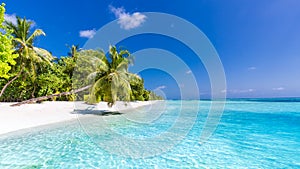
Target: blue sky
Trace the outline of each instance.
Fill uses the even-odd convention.
[[[300,0],[274,0],[270,1],[264,0],[228,0],[224,1],[210,0],[198,0],[184,1],[180,0],[164,1],[159,0],[127,1],[90,0],[78,2],[74,1],[46,1],[28,0],[24,1],[6,0],[7,19],[12,19],[17,15],[34,21],[36,28],[42,28],[48,36],[37,39],[36,45],[45,48],[50,51],[56,56],[65,56],[68,51],[67,45],[78,44],[83,46],[87,40],[93,36],[96,30],[121,16],[127,15],[131,18],[136,12],[136,20],[129,25],[124,21],[123,29],[134,29],[143,25],[148,19],[143,17],[143,12],[161,12],[176,15],[192,23],[204,32],[216,49],[223,64],[226,76],[227,84],[226,90],[228,97],[279,97],[300,96]],[[117,44],[132,52],[151,47],[161,48],[173,52],[186,62],[196,77],[202,97],[209,97],[210,85],[206,70],[200,61],[193,59],[197,56],[186,47],[172,39],[163,36],[146,35],[129,38]],[[140,73],[145,80],[145,86],[149,89],[161,89],[170,99],[179,98],[179,89],[188,85],[179,84],[168,74],[155,70],[147,70]],[[190,74],[187,69],[185,76]]]

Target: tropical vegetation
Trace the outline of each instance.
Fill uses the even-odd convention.
[[[144,80],[136,74],[130,73],[128,70],[129,65],[133,63],[133,58],[128,50],[119,50],[114,46],[110,46],[107,55],[101,50],[80,50],[79,46],[72,45],[67,56],[55,57],[50,52],[45,49],[35,46],[35,40],[40,36],[47,36],[42,29],[34,29],[32,22],[24,18],[17,17],[17,24],[4,20],[5,6],[3,3],[0,7],[0,87],[1,91],[0,96],[0,101],[7,101],[12,102],[30,100],[27,102],[33,102],[45,100],[62,100],[66,101],[83,100],[92,104],[102,101],[106,101],[110,107],[118,100],[127,101],[139,100],[144,101],[155,99],[163,99],[154,93],[144,88]]]
[[[11,76],[8,74],[11,69],[12,66],[16,64],[15,58],[16,59],[18,55],[14,54],[14,47],[12,41],[12,37],[10,33],[12,33],[2,24],[0,24],[0,42],[1,40],[0,47],[0,78],[4,78],[7,79]],[[4,21],[4,15],[5,11],[4,4],[0,5],[0,23],[3,23]]]

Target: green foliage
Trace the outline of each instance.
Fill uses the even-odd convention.
[[[0,101],[21,101],[26,100],[32,98],[32,93],[34,93],[34,97],[38,97],[58,93],[70,91],[72,90],[72,83],[71,78],[67,72],[68,72],[67,68],[69,68],[69,62],[63,62],[66,60],[70,60],[63,57],[56,62],[53,62],[51,66],[49,65],[45,65],[39,68],[37,72],[37,77],[35,81],[32,81],[30,74],[24,72],[21,77],[16,80],[9,86],[4,94],[0,99]],[[74,95],[65,96],[58,98],[54,98],[54,100],[66,100],[71,101],[75,99]],[[0,86],[4,86],[4,81],[0,82]]]
[[[149,100],[164,100],[164,98],[158,95],[152,91],[150,91],[149,98]]]
[[[24,75],[22,75],[16,80],[12,82],[12,83],[6,90],[0,99],[1,102],[5,101],[6,102],[13,102],[26,100],[31,98],[31,91],[33,90],[31,81],[29,79],[25,73]],[[3,79],[0,82],[1,89],[4,85],[5,85],[7,81]]]
[[[9,29],[7,29],[3,23],[4,21],[5,5],[3,2],[2,5],[0,7],[0,78],[4,78],[7,79],[10,77],[9,72],[11,70],[11,66],[15,65],[16,63],[15,59],[19,56],[15,54],[13,54],[14,50],[14,47],[12,43],[12,37]]]
[[[144,91],[145,91],[144,87],[144,83],[143,79],[135,78],[137,79],[134,79],[130,81],[130,85],[132,90],[131,96],[131,100],[145,101],[147,99],[145,98],[144,97]]]
[[[150,91],[146,90],[143,90],[143,97],[145,101],[149,101],[150,99]]]
[[[17,59],[17,64],[13,67],[13,71],[19,76],[19,71],[23,77],[30,80],[31,82],[32,89],[31,93],[31,97],[35,97],[36,91],[38,87],[36,81],[39,74],[45,70],[48,66],[52,66],[52,62],[51,62],[54,58],[47,50],[40,48],[35,47],[33,43],[36,38],[41,35],[46,35],[41,29],[35,29],[31,35],[30,28],[33,22],[25,20],[27,18],[22,19],[18,17],[16,26],[14,23],[5,21],[6,26],[11,32],[13,36],[13,39],[15,51],[14,53],[17,53],[19,57]],[[11,78],[14,79],[16,78]]]
[[[4,22],[4,17],[5,9],[5,5],[3,2],[0,7],[0,17],[1,29],[3,27],[2,23]]]
[[[69,76],[63,72],[65,68],[65,67],[58,65],[60,64],[55,64],[55,65],[51,67],[46,71],[42,73],[38,76],[36,81],[38,88],[36,95],[37,97],[64,92],[69,91],[72,89],[71,86],[71,80]],[[65,98],[57,98],[60,100],[72,100],[74,99],[73,96],[69,96]]]
[[[92,79],[94,79],[93,85],[90,92],[90,98],[89,102],[91,103],[95,101],[95,98],[99,97],[103,98],[103,100],[108,102],[111,107],[117,100],[130,101],[132,97],[134,97],[131,86],[130,82],[133,84],[137,82],[142,79],[138,76],[129,72],[128,71],[128,67],[132,60],[130,54],[127,50],[122,50],[118,52],[115,46],[109,46],[109,59],[105,56],[103,52],[96,57],[95,56],[96,71],[91,73],[89,76]]]

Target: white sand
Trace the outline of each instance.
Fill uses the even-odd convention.
[[[81,102],[44,102],[40,104],[27,104],[15,107],[9,106],[13,103],[0,103],[0,135],[6,133],[28,128],[54,123],[70,120],[76,119],[78,116],[78,114],[71,113],[75,110],[73,109],[79,110],[78,109],[82,110],[89,109],[87,110],[108,111],[122,111],[128,109],[136,108],[142,106],[148,105],[153,103],[153,101],[149,101],[145,102],[133,102],[127,103],[127,107],[124,102],[118,102],[111,108],[108,107],[106,102],[101,102],[96,105],[88,105]]]

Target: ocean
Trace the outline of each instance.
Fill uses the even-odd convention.
[[[127,112],[123,114],[115,113],[103,115],[79,115],[78,120],[65,122],[18,131],[0,136],[0,168],[124,168],[257,168],[300,168],[300,98],[282,98],[280,99],[228,99],[225,104],[224,111],[219,111],[220,106],[214,109],[214,101],[199,101],[195,100],[187,101],[166,101],[158,105],[138,109],[134,112]]]

